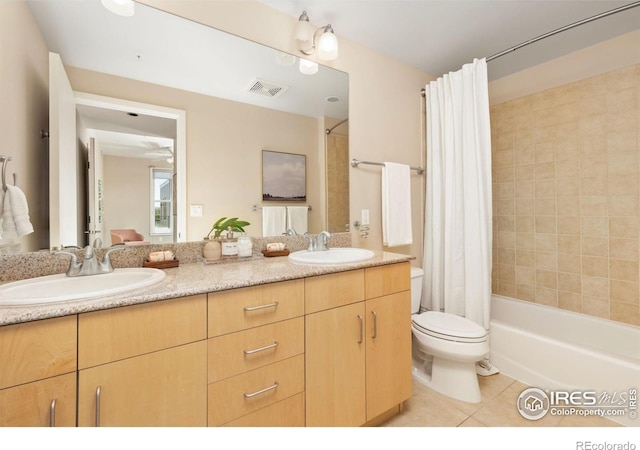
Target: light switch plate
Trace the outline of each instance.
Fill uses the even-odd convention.
[[[190,205],[190,216],[193,217],[202,217],[203,215],[203,206],[201,205],[192,205],[194,204]]]
[[[369,211],[368,209],[364,209],[362,210],[361,211],[361,224],[364,225],[369,225]]]

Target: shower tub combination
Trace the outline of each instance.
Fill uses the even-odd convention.
[[[597,393],[617,394],[634,389],[640,392],[640,328],[590,316],[497,295],[492,295],[490,337],[491,361],[503,374],[534,387],[553,390],[591,390]],[[632,419],[629,414],[608,418],[624,425],[640,426],[640,418]]]

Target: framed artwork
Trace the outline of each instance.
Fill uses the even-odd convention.
[[[306,155],[286,153],[263,150],[262,155],[262,197],[263,201],[277,201],[281,202],[292,201],[306,202]]]

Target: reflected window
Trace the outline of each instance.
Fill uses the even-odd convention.
[[[173,230],[173,170],[165,169],[151,168],[151,200],[150,235],[173,235]]]

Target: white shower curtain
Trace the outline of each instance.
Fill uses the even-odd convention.
[[[427,116],[427,170],[424,249],[424,296],[422,302],[423,309],[446,312],[466,317],[488,329],[491,291],[492,241],[491,141],[486,59],[482,59],[466,65],[459,71],[450,73],[429,84],[426,90]]]

